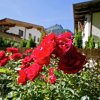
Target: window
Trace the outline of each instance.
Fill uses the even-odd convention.
[[[36,42],[36,36],[34,36],[34,42]]]
[[[39,36],[37,41],[39,42],[40,41]]]
[[[22,37],[23,35],[23,31],[21,30],[19,30],[19,36]]]

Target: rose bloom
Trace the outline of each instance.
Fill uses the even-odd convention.
[[[29,64],[24,64],[20,66],[21,69],[25,69],[29,67],[31,65]]]
[[[8,58],[7,56],[1,60],[0,61],[0,67],[3,66],[5,66],[9,60],[9,56]]]
[[[27,64],[32,62],[33,61],[32,57],[28,56],[27,56],[22,60],[22,64]]]
[[[13,55],[12,53],[11,59],[13,60],[17,60],[22,58],[22,54],[20,53],[14,53]]]
[[[42,75],[41,78],[47,83],[49,83],[54,84],[56,81],[56,76],[54,74],[54,69],[55,68],[51,67],[48,72],[48,74],[49,78],[46,78],[46,75]]]
[[[49,76],[49,81],[47,82],[51,82],[49,83],[54,84],[56,81],[56,76],[54,74],[54,70],[55,70],[52,66],[49,70],[48,74]]]
[[[25,69],[25,73],[26,73],[28,81],[29,80],[33,80],[38,76],[40,71],[42,70],[42,66],[38,65],[40,64],[35,63],[29,66],[29,67]]]
[[[31,48],[32,49],[27,49],[25,52],[26,55],[29,55],[27,54],[32,53],[33,49]]]
[[[70,48],[72,44],[72,38],[71,40],[72,33],[70,32],[71,33],[67,32],[65,33],[64,33],[58,36],[56,40],[56,48],[54,54],[55,52],[56,56],[61,57],[66,54],[66,53]]]
[[[32,54],[33,55],[31,55],[35,62],[41,65],[45,65],[43,64],[48,65],[50,62],[50,56],[51,54],[54,50],[56,45],[55,40],[55,35],[54,34],[50,34],[46,36],[46,38],[45,36],[41,42],[41,44],[35,49],[34,50]]]
[[[5,51],[1,50],[3,51],[0,51],[0,59],[3,59],[5,56]]]
[[[39,46],[35,49],[34,50],[31,56],[34,60],[35,62],[41,64],[42,65],[46,64],[44,65],[48,65],[50,62],[50,56],[52,52],[54,49],[53,45],[51,44],[50,44],[46,46],[42,45]]]
[[[86,57],[80,53],[78,52],[77,51],[75,47],[73,45],[68,52],[67,52],[65,56],[64,54],[64,56],[60,58],[58,69],[62,70],[64,73],[73,74],[79,72],[82,68],[83,70],[83,66],[86,62]]]
[[[54,73],[54,70],[56,70],[52,67],[50,67],[48,74],[51,75],[55,74]]]
[[[49,76],[49,81],[51,84],[55,84],[56,80],[56,76],[54,74]]]
[[[18,83],[18,84],[22,84],[22,85],[26,84],[27,80],[26,74],[24,70],[20,70],[19,72]]]
[[[16,53],[18,53],[18,48],[10,47],[6,48],[7,50],[7,52]]]

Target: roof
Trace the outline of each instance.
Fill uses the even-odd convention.
[[[80,3],[73,4],[74,16],[74,24],[79,24],[77,22],[79,21],[77,20],[83,21],[85,19],[85,15],[88,14],[95,13],[96,12],[100,12],[100,0],[93,0],[89,1]]]
[[[41,26],[30,23],[20,21],[8,18],[6,18],[1,20],[0,21],[0,25],[9,26],[22,26],[27,28],[31,28],[42,29],[45,27]]]

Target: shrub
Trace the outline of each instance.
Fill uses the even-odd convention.
[[[30,52],[32,53],[26,56],[26,55],[22,56],[25,57],[24,59],[18,59],[23,57],[21,56],[21,57],[16,54],[17,51],[18,53],[18,48],[7,48],[7,51],[12,51],[6,53],[6,55],[4,51],[0,52],[1,59],[5,58],[5,56],[7,56],[9,61],[5,66],[1,66],[0,69],[0,81],[1,79],[0,83],[0,95],[1,99],[6,100],[57,100],[83,100],[84,97],[89,99],[92,100],[98,100],[100,97],[100,68],[99,64],[95,64],[95,66],[90,68],[89,64],[90,64],[88,61],[86,65],[84,65],[86,62],[86,57],[77,51],[75,47],[73,46],[70,34],[69,35],[65,34],[61,34],[60,36],[56,36],[55,34],[50,34],[47,36],[42,40],[40,45],[38,46],[32,51],[29,49],[26,53]],[[19,58],[13,61],[12,61],[11,57],[13,56],[11,55],[17,55],[13,57],[17,58]]]
[[[11,46],[15,47],[19,47],[19,43],[18,42],[13,40],[7,39],[0,37],[0,46],[3,47],[11,47]]]
[[[88,41],[86,41],[85,46],[85,48],[90,49],[94,49],[95,47],[94,37],[93,36],[89,36],[88,39]]]
[[[26,85],[22,86],[23,85],[18,85],[16,80],[17,76],[17,72],[15,69],[19,67],[17,66],[20,66],[21,61],[14,62],[10,61],[5,67],[5,69],[2,69],[2,73],[4,71],[7,73],[5,74],[1,74],[0,77],[0,97],[6,100],[15,100],[19,99],[24,100],[44,100],[80,100],[84,97],[90,98],[88,99],[91,100],[99,100],[100,94],[100,76],[99,78],[100,72],[100,66],[96,66],[91,68],[85,68],[81,73],[73,74],[65,74],[61,71],[59,70],[54,72],[57,78],[56,83],[54,84],[46,83],[40,76],[43,75],[48,75],[48,73],[46,73],[50,67],[49,66],[44,68],[42,72],[36,80],[34,82],[28,81],[28,83]],[[54,62],[53,68],[57,67],[56,66],[56,64]],[[45,77],[48,78],[48,76]],[[54,59],[53,61],[55,62]],[[11,70],[6,70],[9,69]],[[57,62],[57,59],[56,60]]]
[[[28,42],[27,40],[26,48],[35,47],[36,45],[37,44],[33,41],[32,36],[30,36]]]
[[[100,50],[100,38],[99,36],[98,43],[98,47]]]
[[[75,34],[74,45],[75,46],[79,48],[82,48],[82,36],[81,32],[79,32]]]
[[[89,44],[89,48],[92,49],[96,48],[95,47],[94,37],[92,36],[90,36]]]
[[[26,43],[27,43],[25,39],[22,39],[20,43],[20,47],[26,47]]]

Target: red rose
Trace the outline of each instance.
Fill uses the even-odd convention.
[[[0,66],[5,66],[7,63],[9,59],[9,57],[6,57],[1,60],[0,61]]]
[[[73,46],[72,46],[68,52],[67,52],[65,56],[64,54],[64,56],[60,58],[58,69],[59,67],[59,69],[64,71],[64,73],[73,74],[79,72],[83,67],[83,66],[86,62],[86,57],[81,54],[82,53],[77,52],[76,48]]]
[[[72,33],[70,32],[65,32],[63,33],[57,37],[64,38],[72,39]]]
[[[53,84],[56,82],[56,77],[53,73],[53,75],[50,75],[49,78],[50,83]]]
[[[27,49],[25,52],[26,55],[29,55],[27,54],[32,53],[33,49],[31,48],[32,49]]]
[[[7,52],[16,53],[18,53],[18,48],[10,47],[6,48],[7,50]]]
[[[19,72],[18,83],[18,84],[22,84],[22,85],[26,84],[27,80],[26,74],[24,70],[20,70]]]
[[[3,51],[0,51],[0,60],[4,58],[5,56],[5,51],[1,50]]]
[[[46,78],[46,75],[42,75],[41,77],[45,82],[53,84],[56,82],[56,76],[54,74],[54,68],[52,66],[49,70],[48,74],[49,78]]]
[[[24,64],[26,65],[21,65],[20,67],[21,69],[25,69],[31,65],[29,64]]]
[[[22,58],[22,54],[20,53],[14,53],[13,55],[12,53],[11,59],[13,60],[17,60]]]
[[[48,35],[47,35],[44,37],[43,38],[41,42],[41,44],[47,43],[48,44],[50,42],[54,42],[55,41],[57,36],[53,33],[52,33]]]
[[[25,69],[25,72],[27,76],[28,81],[29,80],[33,80],[38,76],[40,71],[42,70],[42,66],[39,65],[35,63],[34,64]]]
[[[49,81],[52,85],[53,84],[56,82],[56,76],[54,74],[54,70],[55,70],[52,66],[49,70],[49,74],[48,72],[49,77]]]
[[[49,73],[47,74],[52,75],[54,74],[54,68],[52,66],[49,70]]]
[[[45,65],[43,64],[48,65],[50,62],[50,56],[53,51],[54,51],[56,45],[55,38],[56,40],[56,36],[53,34],[49,34],[49,35],[43,38],[43,40],[42,40],[40,45],[35,49],[34,50],[31,56],[32,56],[33,59],[34,57],[34,61],[39,64],[41,65]]]
[[[22,61],[23,64],[28,64],[32,62],[33,60],[30,56],[26,56]]]
[[[71,34],[64,33],[64,34],[59,35],[56,40],[56,48],[54,53],[59,57],[60,57],[66,54],[66,51],[67,53],[70,48],[72,44],[72,39],[70,38],[71,36]]]
[[[44,65],[48,65],[50,61],[50,55],[52,51],[52,47],[43,46],[39,46],[35,49],[34,50],[31,56],[34,60],[35,62],[40,64],[42,65],[46,64]]]

